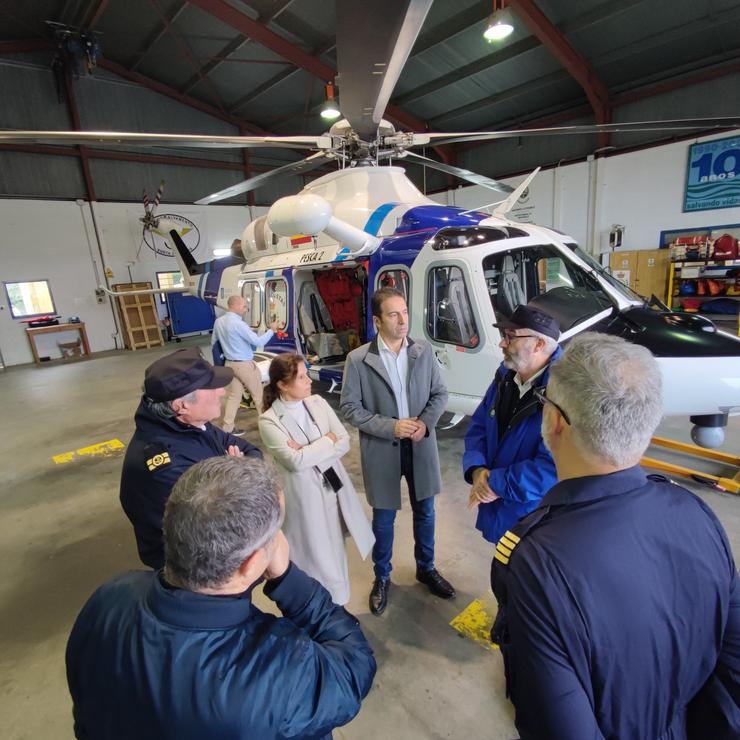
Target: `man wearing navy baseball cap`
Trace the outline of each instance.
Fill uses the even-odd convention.
[[[465,437],[463,472],[466,481],[472,485],[468,506],[478,508],[476,525],[485,539],[494,544],[521,518],[537,507],[543,496],[556,482],[556,470],[551,454],[545,447],[541,436],[542,407],[538,400],[547,383],[550,364],[560,356],[561,351],[558,345],[560,331],[556,320],[540,309],[520,304],[509,318],[502,319],[493,325],[500,330],[503,361],[481,403],[475,412]]]
[[[159,359],[146,369],[143,395],[135,416],[136,430],[127,449],[123,465],[120,490],[120,501],[134,528],[139,556],[144,564],[156,570],[164,566],[162,522],[166,502],[173,486],[183,472],[196,463],[207,458],[224,455],[262,457],[261,451],[252,444],[214,426],[210,423],[220,415],[221,399],[234,374],[230,368],[213,366],[205,360],[197,347],[175,351]]]

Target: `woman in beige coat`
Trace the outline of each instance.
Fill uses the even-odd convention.
[[[347,532],[351,535],[363,559],[368,555],[374,542],[374,536],[355,489],[341,461],[349,449],[349,436],[329,404],[318,395],[311,395],[311,380],[307,374],[304,360],[298,355],[287,353],[274,358],[269,369],[269,383],[264,389],[262,413],[259,420],[259,431],[266,449],[273,457],[284,478],[286,511],[284,531],[290,545],[292,560],[307,573],[323,584],[331,594],[335,604],[344,605],[349,599],[349,580],[346,549],[344,539]]]

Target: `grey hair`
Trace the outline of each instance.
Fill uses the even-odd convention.
[[[222,456],[201,461],[187,470],[176,483],[167,502],[164,515],[165,577],[171,583],[193,591],[219,587],[230,579],[245,559],[272,539],[281,525],[283,516],[280,502],[281,482],[276,469],[258,458]]]
[[[547,396],[563,408],[570,418],[573,439],[586,456],[622,468],[636,464],[648,446],[651,438],[662,417],[662,378],[658,363],[648,349],[615,336],[586,332],[572,340],[559,360],[552,365],[547,390]]]
[[[157,401],[145,395],[144,400],[147,407],[153,414],[159,418],[167,420],[176,418],[177,414],[172,407],[172,401]],[[187,394],[179,399],[189,403],[194,403],[197,397],[197,390]]]
[[[549,355],[553,354],[558,346],[558,340],[534,330],[530,330],[533,336],[544,341],[544,352]]]

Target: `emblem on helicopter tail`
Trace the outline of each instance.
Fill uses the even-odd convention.
[[[195,223],[183,216],[172,214],[162,214],[157,217],[167,219],[177,224],[180,237],[188,249],[191,253],[195,252],[200,242],[200,233],[198,228]],[[173,253],[165,240],[155,232],[146,230],[144,233],[144,241],[149,248],[157,255],[168,257],[174,257]]]

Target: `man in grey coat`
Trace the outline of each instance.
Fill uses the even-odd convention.
[[[377,616],[385,610],[390,586],[391,561],[396,511],[401,508],[401,476],[406,478],[412,510],[417,580],[427,585],[433,594],[446,599],[455,597],[455,590],[434,567],[434,498],[442,489],[435,426],[445,408],[448,395],[431,347],[428,343],[408,338],[408,310],[403,295],[392,288],[381,288],[372,295],[371,308],[377,335],[373,341],[352,351],[346,361],[340,405],[340,410],[346,421],[359,429],[363,477],[367,498],[373,509],[373,530],[376,540],[372,553],[375,577],[369,600],[370,611]]]

